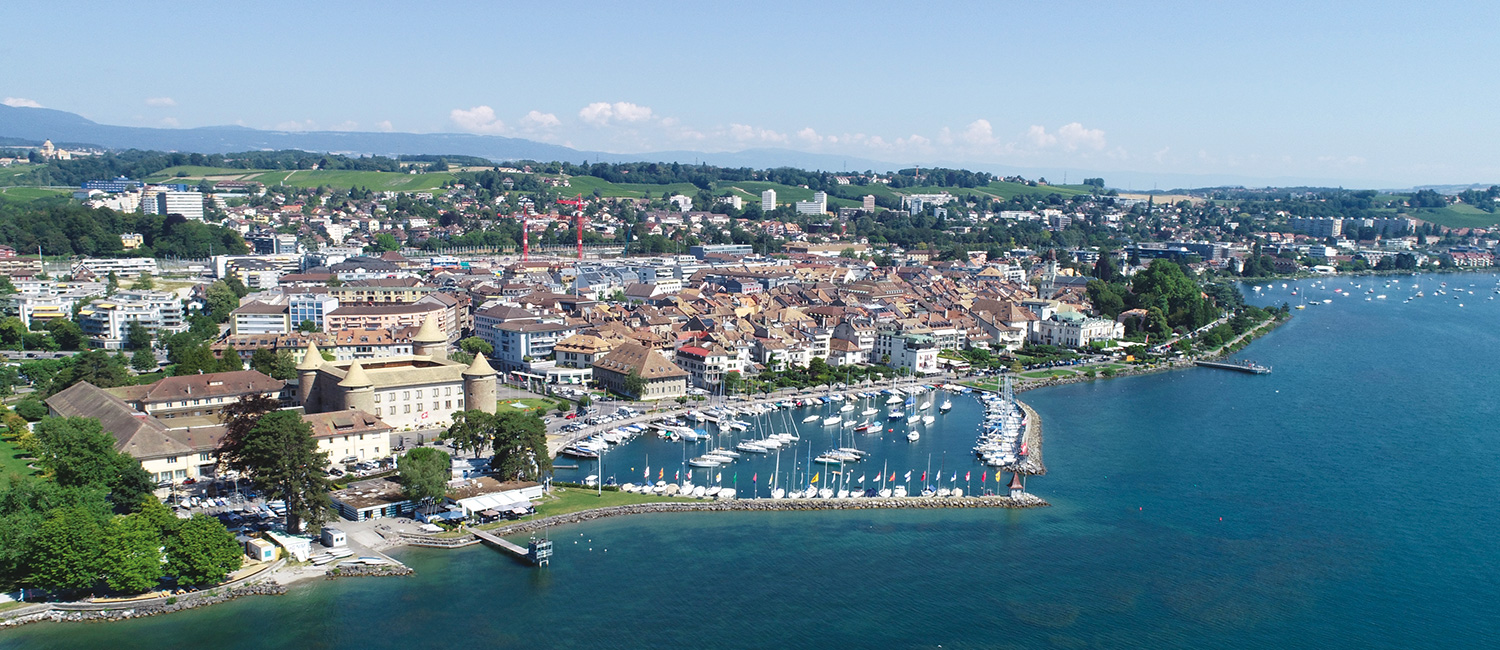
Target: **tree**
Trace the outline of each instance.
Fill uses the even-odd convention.
[[[29,579],[34,584],[55,588],[77,590],[92,589],[100,578],[103,536],[97,515],[78,505],[55,510],[41,524],[36,532],[28,562],[30,569]]]
[[[239,371],[244,369],[244,364],[243,359],[237,350],[233,345],[228,345],[218,361],[217,368],[217,372],[230,372]]]
[[[494,437],[494,415],[477,409],[471,409],[455,414],[451,425],[443,436],[452,442],[456,451],[461,454],[466,450],[476,454],[487,446]]]
[[[494,424],[493,448],[495,452],[490,464],[492,471],[505,480],[536,481],[551,473],[551,461],[546,442],[546,427],[541,419],[529,413],[507,412],[492,416]]]
[[[112,518],[104,528],[104,536],[101,555],[101,566],[105,583],[112,591],[127,593],[141,593],[157,585],[162,575],[162,538],[159,530],[143,516],[139,514]]]
[[[131,356],[131,367],[138,372],[143,373],[154,371],[158,367],[158,362],[153,351],[149,349],[137,349]]]
[[[132,289],[143,290],[151,290],[155,289],[155,286],[153,278],[151,274],[143,271],[132,285]]]
[[[138,350],[149,348],[152,343],[152,333],[140,321],[132,321],[128,324],[124,343],[127,350]]]
[[[324,472],[329,463],[327,452],[319,452],[310,427],[295,411],[274,410],[279,406],[276,400],[257,396],[247,396],[224,410],[225,433],[216,452],[220,462],[251,477],[253,483],[271,499],[283,499],[287,505],[287,530],[300,533],[304,522],[315,529],[327,520],[331,506],[329,493],[333,486]]]
[[[470,337],[460,340],[458,344],[463,351],[471,355],[482,355],[489,356],[493,351],[493,346],[489,343],[478,337]]]
[[[235,539],[217,519],[201,514],[197,514],[180,524],[175,532],[166,539],[165,548],[167,560],[166,569],[169,574],[175,576],[179,585],[206,585],[219,583],[231,572],[238,569],[242,563],[243,551]]]
[[[380,233],[375,236],[372,247],[377,252],[387,252],[399,250],[400,245],[393,235],[386,233]]]
[[[1093,276],[1105,282],[1115,282],[1120,276],[1114,262],[1112,253],[1106,251],[1100,253],[1099,258],[1094,267],[1093,272]]]
[[[106,284],[106,297],[112,296],[117,292],[119,285],[119,280],[116,272],[111,270],[108,274]]]
[[[232,311],[239,306],[239,296],[231,286],[221,279],[209,285],[205,292],[205,298],[208,309],[215,321],[221,323],[228,320]]]
[[[67,351],[76,351],[86,347],[87,340],[80,326],[74,321],[63,318],[57,318],[47,323],[45,327],[59,349]]]
[[[319,331],[317,324],[311,320],[304,320],[298,324],[297,329],[299,332],[310,333]]]
[[[135,459],[114,449],[115,437],[104,432],[98,420],[84,417],[45,417],[33,428],[37,459],[61,487],[102,488],[109,490],[116,507],[123,510],[135,509],[155,487],[150,476]]]
[[[441,499],[446,493],[446,485],[452,474],[451,457],[446,453],[430,447],[417,447],[402,455],[397,462],[399,480],[403,487],[403,491],[408,498],[424,503]]]
[[[49,412],[48,407],[41,401],[37,399],[29,398],[16,404],[14,409],[17,414],[26,420],[32,422],[38,421],[47,416]]]
[[[178,359],[173,368],[173,376],[184,376],[216,372],[220,370],[220,362],[215,357],[207,344],[200,343],[185,349],[178,355]]]
[[[251,354],[250,365],[251,369],[261,372],[273,378],[283,380],[290,380],[296,377],[295,362],[290,350],[282,350],[274,352],[267,348],[258,348]]]
[[[9,349],[13,349],[19,347],[28,332],[26,325],[19,318],[13,317],[8,317],[0,320],[0,344]]]
[[[640,398],[645,394],[647,386],[647,380],[639,374],[636,370],[632,369],[629,374],[625,377],[623,384],[624,392],[628,395],[635,398]]]

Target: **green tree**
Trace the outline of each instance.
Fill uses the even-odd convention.
[[[131,356],[131,367],[138,372],[143,373],[154,371],[158,366],[158,362],[153,351],[149,349],[137,349]]]
[[[309,333],[320,331],[315,322],[311,320],[304,320],[298,324],[297,328],[298,332]]]
[[[126,349],[131,350],[138,350],[149,348],[152,344],[152,333],[140,321],[132,321],[128,324],[124,344]]]
[[[119,284],[119,279],[115,271],[110,271],[108,274],[106,284],[106,297],[114,295],[118,290]]]
[[[239,371],[244,369],[244,361],[240,354],[233,345],[229,345],[223,352],[218,362],[217,367],[217,372],[230,372]]]
[[[174,376],[184,376],[216,372],[220,369],[220,362],[215,357],[207,344],[201,343],[185,349],[180,353],[172,371]]]
[[[471,355],[482,355],[489,356],[493,351],[493,346],[489,343],[478,337],[471,336],[459,341],[459,347],[465,352]]]
[[[48,408],[42,401],[32,398],[28,398],[16,404],[14,409],[16,413],[26,420],[33,422],[38,421],[47,416],[49,412]]]
[[[329,464],[327,452],[319,452],[310,427],[295,411],[276,410],[279,406],[276,400],[257,396],[245,398],[224,408],[225,433],[216,452],[221,463],[250,476],[254,484],[271,499],[283,499],[287,505],[287,530],[300,533],[304,522],[311,528],[317,528],[328,519],[332,505],[329,493],[333,487],[324,470]]]
[[[29,580],[33,584],[53,588],[73,590],[92,589],[100,579],[103,535],[97,515],[82,506],[76,505],[53,511],[40,525],[32,542],[28,563],[30,568]]]
[[[62,487],[99,488],[109,489],[111,499],[120,510],[135,509],[155,487],[151,477],[133,457],[115,450],[115,437],[104,432],[98,420],[80,417],[46,417],[33,427],[38,461]]]
[[[626,394],[634,398],[640,398],[645,394],[647,386],[647,380],[639,374],[636,370],[632,369],[629,374],[625,377],[623,384],[624,390]]]
[[[45,328],[60,350],[71,351],[83,349],[87,346],[87,339],[79,325],[74,321],[63,318],[57,318],[47,323]]]
[[[24,338],[29,333],[26,326],[18,317],[7,317],[0,320],[0,344],[9,349],[14,349],[19,348]]]
[[[165,548],[167,560],[166,572],[175,576],[179,585],[207,585],[221,583],[227,575],[241,566],[243,551],[235,539],[217,519],[202,514],[198,514],[180,524],[175,532],[166,539]]]
[[[155,285],[154,280],[151,274],[147,272],[142,272],[132,285],[132,289],[143,290],[155,290]]]
[[[161,533],[154,524],[139,514],[112,518],[104,528],[104,537],[101,556],[104,582],[111,590],[124,593],[141,593],[156,586],[163,574],[162,570]]]
[[[504,480],[537,481],[552,472],[551,461],[546,442],[546,427],[541,419],[529,413],[505,412],[493,416],[494,426],[493,447],[495,451],[491,463],[491,469]]]
[[[232,311],[239,306],[239,296],[231,286],[224,281],[220,280],[209,285],[205,292],[205,299],[208,310],[216,322],[222,323],[228,320]]]
[[[420,502],[431,502],[442,498],[446,493],[446,485],[452,474],[451,457],[446,453],[430,447],[419,447],[409,451],[397,459],[397,464],[400,482],[407,497]]]
[[[393,235],[386,233],[380,233],[375,236],[372,248],[377,252],[387,252],[399,250],[400,245]]]
[[[456,451],[461,454],[466,450],[476,454],[487,446],[494,437],[494,415],[477,409],[471,409],[454,414],[452,423],[443,436],[452,442]]]
[[[282,350],[274,352],[268,348],[257,348],[251,355],[250,364],[251,368],[276,379],[289,380],[296,377],[295,364],[294,358],[289,350]]]

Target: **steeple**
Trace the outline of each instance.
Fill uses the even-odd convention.
[[[373,383],[364,372],[360,363],[356,360],[349,368],[344,379],[337,385],[347,388],[358,388],[373,387]]]
[[[306,347],[302,361],[296,366],[296,370],[301,371],[309,371],[316,370],[321,367],[324,361],[320,352],[313,341],[309,340],[307,348]]]

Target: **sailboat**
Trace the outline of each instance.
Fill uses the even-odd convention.
[[[946,412],[952,409],[953,405],[950,399],[945,399],[939,408],[940,412]]]

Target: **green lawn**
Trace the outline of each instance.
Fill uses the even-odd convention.
[[[187,165],[166,168],[151,175],[142,180],[149,182],[169,183],[174,182],[191,184],[205,177],[221,177],[216,180],[234,180],[247,179],[261,173],[266,170],[244,169]]]
[[[1413,218],[1452,228],[1487,228],[1500,223],[1500,213],[1493,213],[1485,212],[1469,205],[1458,204],[1438,209],[1420,209],[1406,215]]]
[[[654,495],[647,495],[605,490],[600,497],[596,491],[586,488],[555,488],[552,496],[544,498],[535,502],[536,514],[519,519],[522,521],[604,507],[673,501],[683,499]],[[493,524],[480,526],[481,529],[495,528],[512,523],[503,521]]]
[[[20,474],[24,476],[34,476],[35,471],[27,467],[28,461],[24,459],[25,453],[21,450],[11,441],[0,439],[0,475]]]
[[[1024,373],[1020,376],[1036,379],[1041,379],[1055,377],[1071,377],[1077,375],[1074,371],[1057,368],[1042,370]]]
[[[597,188],[603,197],[642,198],[649,192],[653,198],[674,194],[681,194],[695,197],[699,189],[690,183],[677,183],[666,185],[631,183],[613,183],[597,177],[587,176],[570,176],[569,187],[552,188],[558,193],[565,196],[584,195],[587,199]]]
[[[7,199],[25,202],[43,198],[47,198],[59,196],[71,196],[72,189],[65,189],[34,187],[0,187],[0,195]]]
[[[357,186],[375,191],[428,191],[438,189],[443,183],[454,179],[454,174],[445,172],[411,174],[391,172],[327,170],[267,171],[251,179],[268,185],[285,184],[292,187],[311,188],[325,185],[343,189]]]
[[[505,399],[503,398],[498,401],[498,410],[505,409],[517,411],[523,410],[512,405],[519,403],[524,404],[527,409],[534,408],[540,408],[547,409],[549,413],[555,412],[555,400],[536,398]]]

